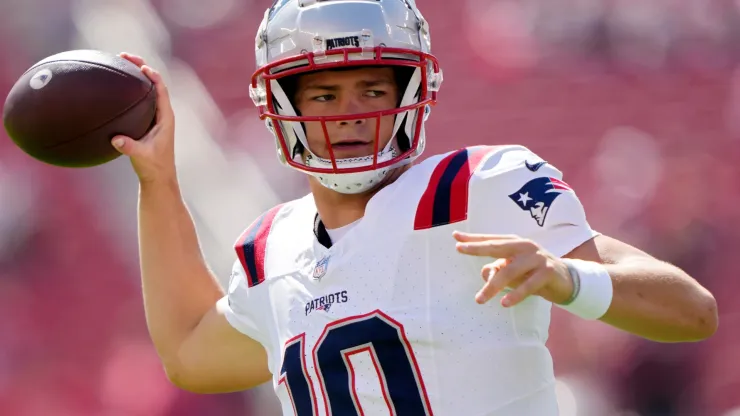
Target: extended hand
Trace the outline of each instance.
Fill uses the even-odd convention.
[[[456,248],[461,253],[475,256],[494,257],[494,261],[485,265],[480,272],[485,283],[483,287],[476,295],[476,301],[481,304],[485,303],[505,288],[514,289],[502,298],[501,304],[505,307],[513,306],[521,302],[530,295],[537,295],[554,303],[563,303],[569,299],[574,289],[569,270],[563,261],[551,254],[534,242],[517,236],[472,234],[455,231],[452,236],[458,241]]]

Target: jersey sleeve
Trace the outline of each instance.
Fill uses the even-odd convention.
[[[512,234],[531,239],[556,256],[561,257],[599,234],[590,227],[583,207],[574,190],[564,181],[562,172],[523,146],[507,146],[492,150],[477,167],[471,178],[469,200],[469,233]]]
[[[223,313],[228,322],[236,329],[242,333],[259,342],[267,348],[269,338],[263,326],[263,322],[267,322],[263,313],[268,307],[261,302],[262,297],[254,293],[261,288],[257,286],[253,287],[248,286],[247,276],[240,261],[235,261],[232,271],[226,295],[218,301],[217,307],[219,311]]]
[[[271,308],[265,283],[265,277],[267,272],[265,262],[269,237],[277,216],[284,205],[280,204],[265,212],[246,229],[237,240],[234,246],[235,252],[238,259],[233,266],[227,294],[218,303],[219,309],[234,328],[263,344],[269,353],[269,329],[265,327],[265,323],[270,322],[269,316]]]

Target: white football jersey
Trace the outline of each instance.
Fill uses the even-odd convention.
[[[402,415],[478,415],[556,416],[557,412],[552,357],[546,347],[552,304],[534,295],[512,309],[500,306],[501,294],[482,306],[473,299],[483,284],[479,270],[493,259],[461,255],[456,250],[452,230],[497,234],[514,234],[534,240],[555,255],[562,256],[596,235],[588,224],[581,204],[558,170],[522,146],[480,147],[467,148],[431,158],[413,167],[370,199],[363,217],[343,237],[328,248],[321,244],[315,232],[316,207],[311,195],[273,208],[252,224],[235,245],[238,254],[227,295],[218,303],[236,329],[262,343],[267,350],[273,385],[285,415]]]

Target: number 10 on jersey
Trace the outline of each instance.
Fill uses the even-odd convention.
[[[328,324],[317,341],[309,358],[305,351],[305,333],[295,337],[285,343],[279,384],[285,384],[292,403],[296,416],[319,416],[316,394],[317,388],[307,370],[306,359],[312,358],[318,381],[318,390],[323,397],[326,415],[341,416],[364,415],[355,387],[355,375],[350,359],[352,355],[365,352],[369,353],[381,385],[383,397],[391,415],[433,415],[418,365],[402,325],[377,309],[369,314],[350,317]]]

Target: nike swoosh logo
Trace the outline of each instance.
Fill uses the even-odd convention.
[[[538,162],[532,164],[525,160],[525,165],[530,171],[535,172],[538,170],[547,163],[546,161],[542,161]]]

